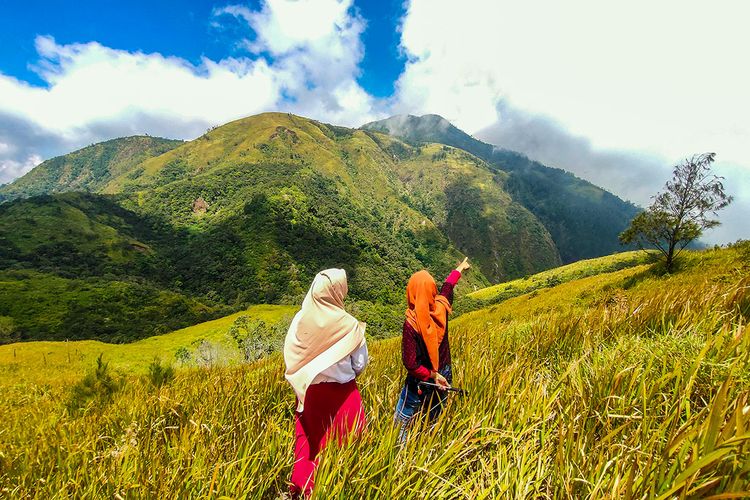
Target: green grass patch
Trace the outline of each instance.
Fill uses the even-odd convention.
[[[26,342],[0,346],[0,386],[31,383],[40,385],[60,383],[73,380],[85,373],[101,354],[111,369],[127,374],[145,374],[155,357],[167,362],[180,364],[175,355],[181,347],[193,352],[203,340],[208,342],[221,358],[216,361],[221,364],[232,364],[240,361],[241,355],[233,340],[228,334],[230,327],[238,317],[245,315],[273,324],[295,313],[298,308],[291,306],[258,305],[241,312],[162,335],[158,335],[128,344],[110,344],[97,341],[41,342]]]
[[[457,307],[457,313],[462,313],[483,308],[525,294],[544,288],[550,288],[574,280],[596,275],[608,273],[654,261],[654,254],[650,252],[638,251],[630,251],[597,258],[584,260],[538,273],[533,275],[498,284],[468,293],[467,299]]]

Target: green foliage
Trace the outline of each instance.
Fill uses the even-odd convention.
[[[68,279],[48,274],[26,271],[0,271],[0,315],[12,318],[15,326],[14,340],[54,340],[99,339],[111,342],[127,342],[163,333],[224,315],[230,311],[228,307],[210,307],[177,293],[166,291],[143,282],[96,278],[80,279]]]
[[[273,326],[267,325],[264,321],[252,318],[243,315],[237,318],[229,330],[229,334],[234,340],[241,351],[245,362],[251,362],[256,361],[275,351],[280,350],[283,345],[283,332]]]
[[[110,371],[108,362],[104,362],[100,354],[96,361],[96,366],[92,371],[85,375],[83,379],[71,388],[70,394],[67,404],[68,410],[74,413],[85,409],[91,406],[100,408],[112,402],[115,394],[121,390],[125,383],[125,379],[114,376]]]
[[[674,260],[686,246],[699,237],[704,230],[719,226],[719,221],[710,217],[730,204],[733,198],[725,193],[721,178],[711,174],[711,164],[716,156],[713,152],[700,155],[696,155],[675,166],[672,179],[666,183],[664,191],[656,195],[652,204],[646,211],[640,213],[632,220],[630,225],[619,237],[624,244],[635,242],[642,248],[648,246],[656,248],[664,257],[667,271],[673,271]]]
[[[161,360],[156,356],[148,368],[148,379],[152,386],[159,388],[172,382],[175,376],[175,371],[172,365],[168,364],[162,364]]]
[[[180,346],[177,350],[174,355],[175,359],[180,362],[181,365],[184,366],[188,364],[192,358],[191,354],[188,348],[184,346]]]
[[[0,344],[8,343],[12,341],[14,332],[16,331],[15,323],[12,317],[4,316],[0,316]]]
[[[395,135],[415,144],[429,142],[446,144],[466,151],[484,160],[496,171],[509,174],[501,184],[515,201],[538,218],[552,237],[563,263],[609,254],[619,250],[618,235],[638,211],[637,207],[563,170],[545,166],[513,151],[504,150],[478,140],[455,127],[442,117],[435,115],[426,115],[419,117],[409,115],[393,117],[364,125],[365,130],[382,132]],[[443,151],[436,153],[437,158],[444,158]],[[539,239],[528,239],[535,243]]]
[[[115,139],[93,145],[63,156],[53,158],[42,163],[24,176],[9,184],[0,187],[0,202],[40,195],[70,191],[98,191],[112,178],[119,175],[130,175],[139,163],[148,158],[159,155],[182,144],[182,141],[143,136],[134,136]]]
[[[347,311],[359,320],[367,324],[366,333],[368,337],[379,339],[397,336],[401,334],[406,307],[403,303],[395,305],[377,303],[361,301],[352,301],[347,304]]]

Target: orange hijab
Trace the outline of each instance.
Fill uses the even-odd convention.
[[[432,366],[433,370],[439,370],[439,346],[445,334],[447,323],[447,317],[452,308],[447,298],[438,294],[437,286],[432,276],[424,269],[413,274],[409,280],[406,291],[408,308],[406,312],[406,320],[424,340]]]

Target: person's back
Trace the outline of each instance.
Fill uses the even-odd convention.
[[[412,275],[407,286],[407,301],[408,307],[402,333],[402,362],[407,371],[404,383],[395,411],[395,419],[401,425],[400,440],[404,441],[408,427],[417,414],[422,411],[427,411],[430,419],[436,418],[441,411],[445,400],[445,389],[449,388],[452,381],[452,364],[448,331],[448,316],[451,311],[453,299],[453,290],[463,271],[470,268],[467,258],[447,277],[439,293],[433,278],[427,271],[420,271]],[[436,385],[438,390],[433,390],[432,385],[420,384],[420,382],[429,382]]]
[[[361,430],[365,422],[365,415],[355,378],[364,368],[368,361],[368,352],[364,334],[366,325],[358,321],[344,310],[344,301],[348,290],[345,271],[339,269],[330,269],[317,274],[299,312],[292,321],[285,340],[284,353],[286,368],[285,376],[293,388],[297,397],[297,410],[295,414],[295,458],[290,489],[293,497],[308,496],[313,492],[314,473],[318,463],[318,455],[331,435],[335,435],[342,439],[349,434]]]

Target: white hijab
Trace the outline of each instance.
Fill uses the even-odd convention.
[[[327,269],[316,275],[299,311],[293,319],[285,339],[284,356],[286,367],[285,377],[292,386],[298,399],[297,412],[303,412],[306,391],[313,379],[321,372],[349,355],[364,342],[365,325],[344,310],[344,300],[348,292],[346,274],[343,269]]]

